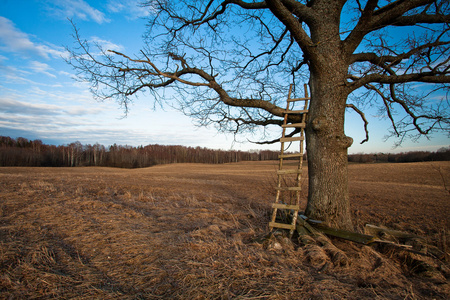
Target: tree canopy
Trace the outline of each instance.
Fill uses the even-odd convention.
[[[369,105],[377,106],[391,122],[394,135],[403,138],[410,133],[422,135],[438,130],[448,130],[449,36],[449,3],[445,1],[333,1],[337,4],[321,6],[322,1],[245,1],[237,0],[215,1],[176,1],[154,0],[141,3],[152,11],[140,53],[128,54],[102,48],[98,45],[91,45],[76,32],[77,47],[72,49],[70,62],[78,71],[81,79],[91,82],[94,94],[101,99],[115,98],[127,111],[130,101],[140,92],[149,91],[159,103],[167,102],[198,120],[201,125],[214,123],[222,130],[235,132],[253,129],[255,125],[280,125],[282,113],[280,105],[286,96],[289,83],[300,84],[310,79],[310,71],[316,60],[327,59],[327,55],[322,55],[319,45],[329,43],[331,48],[340,48],[349,69],[345,83],[349,99],[348,104],[362,115],[362,110]],[[324,14],[334,14],[333,27],[323,18]],[[324,33],[319,33],[319,27],[327,27]],[[428,89],[417,82],[428,84]],[[338,14],[332,11],[339,8]]]

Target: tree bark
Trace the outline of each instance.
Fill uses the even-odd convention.
[[[311,99],[306,130],[306,139],[308,158],[309,188],[306,214],[311,218],[323,221],[333,227],[343,229],[352,229],[348,189],[347,150],[351,145],[353,140],[345,135],[344,130],[345,109],[348,92],[345,82],[348,71],[348,66],[346,55],[341,51],[340,42],[336,33],[339,28],[331,28],[326,25],[334,22],[325,22],[312,29],[313,40],[316,45],[315,55],[311,59],[310,69],[311,73],[310,81]],[[326,40],[326,44],[319,42]]]
[[[309,183],[308,202],[305,214],[311,218],[323,221],[334,228],[352,229],[348,190],[347,151],[353,141],[350,137],[345,136],[343,128],[346,96],[331,84],[329,78],[318,78],[313,76],[310,83],[312,96],[308,124],[306,132],[308,160]]]

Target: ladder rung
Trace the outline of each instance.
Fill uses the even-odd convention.
[[[281,223],[273,222],[269,222],[269,227],[273,228],[274,227],[285,229],[295,229],[296,227],[294,223],[294,225]]]
[[[277,190],[284,191],[301,191],[301,187],[276,187],[275,189]]]
[[[306,126],[306,124],[304,123],[293,123],[289,124],[286,124],[282,125],[282,128],[305,128]]]
[[[280,203],[273,203],[272,206],[272,208],[282,209],[297,210],[297,211],[299,210],[299,206],[297,205],[291,205]]]
[[[304,140],[304,137],[303,136],[300,136],[296,137],[290,137],[280,138],[280,142],[287,142],[296,141],[300,141]]]
[[[306,113],[308,112],[307,108],[306,110],[284,110],[284,113],[287,114],[299,114]]]
[[[303,153],[294,153],[292,154],[285,154],[277,156],[280,158],[286,158],[301,157],[303,156]]]
[[[297,98],[287,99],[287,102],[292,102],[301,101],[310,100],[310,97],[305,97],[301,98]]]
[[[277,171],[277,175],[292,174],[298,174],[303,172],[299,169],[286,169],[284,170],[279,170]]]

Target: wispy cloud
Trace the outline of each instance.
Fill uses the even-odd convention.
[[[150,7],[145,7],[141,5],[142,1],[138,0],[109,0],[107,7],[108,11],[115,13],[121,13],[126,15],[128,19],[135,19],[149,16],[152,11]]]
[[[25,75],[29,75],[30,73],[29,71],[25,71],[18,68],[14,66],[0,65],[0,74],[16,74]]]
[[[95,36],[91,38],[91,40],[94,44],[98,45],[101,49],[106,50],[123,51],[124,49],[124,47],[122,45],[116,44],[110,41],[104,40],[98,37],[95,37]]]
[[[51,57],[55,57],[59,58],[60,56],[64,55],[65,51],[62,48],[54,46],[54,47],[42,44],[35,43],[31,41],[29,35],[23,32],[16,28],[13,22],[6,18],[0,16],[0,50],[8,52],[18,53],[26,55],[37,55],[43,58],[48,59]]]
[[[34,82],[25,78],[27,76],[31,74],[29,71],[22,70],[14,66],[12,66],[0,65],[0,78],[2,79],[2,83],[24,84],[35,84]]]
[[[20,95],[7,96],[9,95],[0,96],[0,113],[6,114],[27,115],[46,116],[51,115],[55,116],[57,115],[74,117],[75,116],[90,116],[98,114],[102,112],[101,106],[96,108],[83,106],[83,102],[81,102],[77,105],[59,105],[43,103],[33,103],[17,100]],[[39,96],[44,96],[47,98],[54,98],[54,95],[35,87],[28,93],[31,95],[35,95],[35,98],[39,98]],[[75,95],[69,94],[65,94],[61,96],[66,96],[69,102],[75,99]]]
[[[55,15],[60,18],[73,18],[75,17],[87,21],[91,20],[99,24],[111,22],[105,15],[105,14],[89,5],[88,3],[82,0],[49,0],[51,6],[48,9]]]
[[[36,61],[32,61],[30,64],[30,69],[34,71],[36,73],[40,73],[49,76],[49,77],[56,78],[56,76],[48,71],[54,70],[47,64]]]
[[[31,115],[53,115],[56,111],[60,111],[60,108],[54,105],[44,104],[35,104],[23,102],[5,97],[0,98],[0,113],[16,114]]]
[[[18,85],[17,84],[32,86],[55,87],[59,87],[62,85],[56,81],[52,81],[48,83],[34,81],[26,77],[31,75],[35,72],[40,71],[46,72],[42,65],[39,67],[40,62],[36,62],[37,64],[32,63],[28,66],[24,66],[24,70],[14,66],[10,66],[0,65],[0,78],[2,83]],[[45,74],[53,78],[55,76],[49,72],[49,74]],[[49,70],[54,70],[49,67],[48,66]],[[39,72],[37,73],[43,73]]]

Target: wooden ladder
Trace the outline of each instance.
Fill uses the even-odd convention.
[[[282,137],[280,138],[281,146],[281,151],[279,157],[279,167],[277,174],[276,201],[272,205],[273,211],[271,221],[269,227],[271,231],[275,228],[290,229],[290,236],[292,236],[296,228],[296,224],[299,210],[300,195],[304,148],[306,120],[306,116],[308,112],[309,97],[306,84],[304,85],[305,97],[301,98],[291,98],[292,86],[291,83],[289,90],[286,109],[284,112],[284,119],[282,127]],[[292,213],[292,219],[290,224],[278,222],[276,221],[278,209],[283,211]],[[299,142],[299,152],[291,153],[286,153],[285,144],[293,142]],[[286,128],[299,128],[299,136],[286,136]],[[296,115],[301,115],[300,123],[288,123],[289,119],[289,115]],[[293,159],[298,160],[295,168],[292,168],[292,163],[289,169],[288,162],[284,163],[284,159]],[[305,102],[302,110],[295,109],[296,102]],[[296,193],[293,201],[292,197],[292,193]]]

